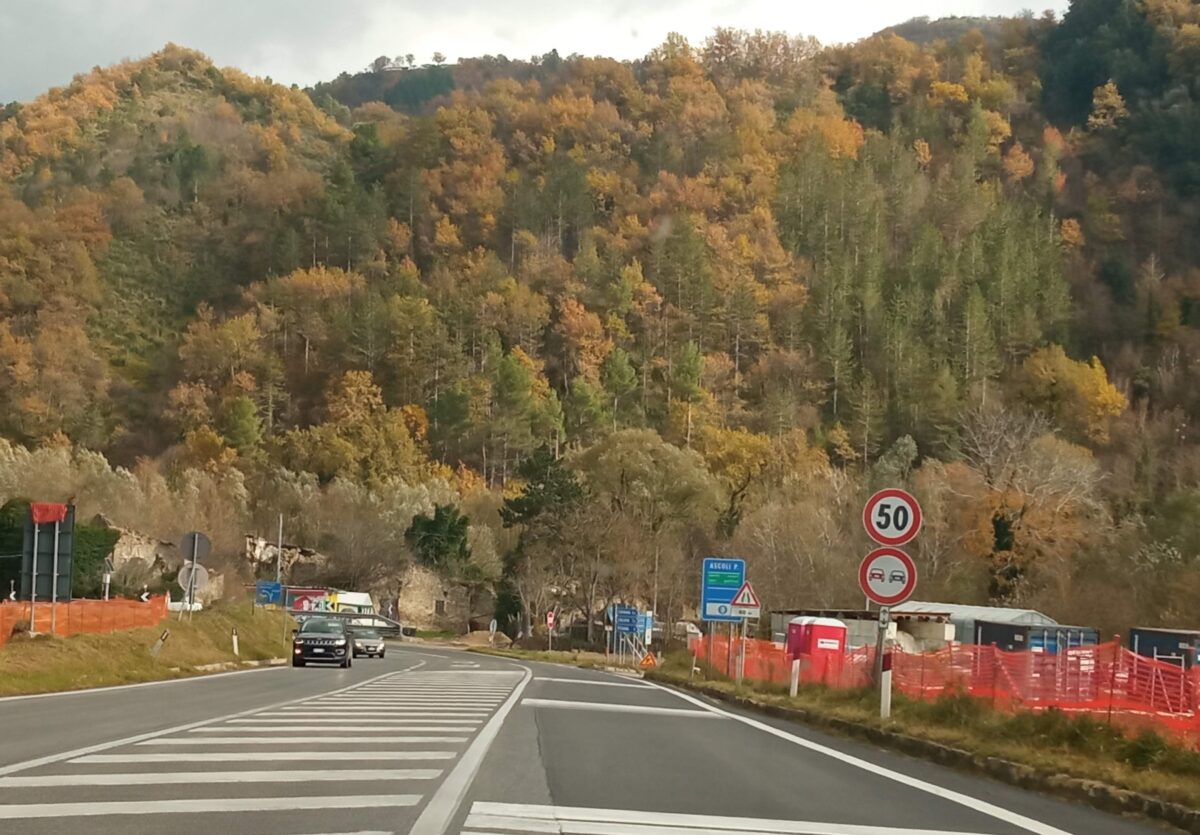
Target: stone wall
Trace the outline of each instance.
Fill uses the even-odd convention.
[[[325,572],[328,562],[327,556],[312,549],[283,543],[281,565],[283,582],[292,585],[307,585],[316,582]],[[249,535],[245,537],[245,560],[252,576],[261,579],[274,579],[279,548],[276,543],[259,537]]]
[[[424,631],[447,631],[464,635],[468,630],[471,616],[469,591],[465,586],[446,580],[433,570],[413,564],[377,595],[383,605],[378,611],[399,621],[402,625]]]
[[[92,521],[94,525],[106,527],[119,534],[110,556],[114,572],[124,578],[127,585],[142,582],[156,586],[165,575],[174,573],[183,565],[184,559],[176,543],[159,540],[136,531],[120,528],[114,525],[101,514]],[[201,603],[207,605],[225,596],[225,579],[223,573],[205,565],[208,576],[208,582],[204,589],[196,591],[196,599]]]

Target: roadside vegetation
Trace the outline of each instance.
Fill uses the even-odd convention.
[[[286,657],[292,631],[280,612],[257,610],[252,613],[248,603],[218,605],[181,621],[176,614],[157,627],[66,638],[16,636],[0,652],[0,696],[53,692],[185,677],[205,672],[197,669],[212,665]],[[170,634],[156,658],[149,651],[163,632],[169,630]],[[233,655],[231,635],[237,628],[240,656]]]
[[[865,727],[881,728],[966,751],[979,760],[995,756],[1051,775],[1058,774],[1097,781],[1200,809],[1200,752],[1171,742],[1151,730],[1132,736],[1091,717],[1073,717],[1058,711],[1004,713],[992,709],[986,702],[961,694],[948,694],[933,702],[911,700],[898,693],[893,696],[892,719],[886,723],[879,718],[878,693],[872,689],[836,690],[817,685],[803,685],[795,698],[788,697],[787,686],[747,682],[739,685],[715,675],[692,678],[689,674],[690,657],[685,653],[669,655],[662,667],[647,674],[647,678],[671,684],[699,683],[710,693],[751,698],[758,703],[807,711],[819,718],[841,719]]]

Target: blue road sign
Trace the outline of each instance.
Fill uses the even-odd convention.
[[[618,606],[615,609],[615,627],[617,632],[632,634],[639,632],[639,622],[640,620],[638,610],[632,607]]]
[[[282,583],[270,581],[260,581],[256,581],[256,603],[260,605],[278,605],[282,603],[283,599],[283,588]]]
[[[741,617],[733,613],[732,601],[745,581],[745,559],[717,557],[704,559],[702,569],[701,616],[704,621],[741,622]]]

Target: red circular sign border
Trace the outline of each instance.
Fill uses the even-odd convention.
[[[859,580],[861,589],[870,600],[881,606],[892,606],[903,602],[910,598],[914,591],[917,581],[917,572],[915,564],[910,556],[904,551],[898,548],[890,546],[884,546],[872,550],[865,556],[860,565],[859,572]],[[908,572],[909,580],[898,595],[885,598],[873,592],[867,581],[867,574],[869,566],[876,557],[884,555],[893,556],[903,562]]]
[[[904,490],[896,488],[887,488],[876,492],[869,498],[864,506],[863,515],[864,528],[871,539],[879,544],[889,546],[901,546],[913,540],[919,532],[923,522],[923,516],[919,503],[912,494]],[[885,498],[903,498],[913,510],[914,522],[907,534],[901,537],[886,537],[874,529],[871,520],[871,514],[875,506]]]

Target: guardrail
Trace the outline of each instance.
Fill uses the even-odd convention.
[[[298,620],[314,617],[339,619],[350,622],[351,627],[375,630],[386,637],[398,637],[403,634],[403,627],[399,622],[375,613],[335,612],[289,609],[288,613]]]

